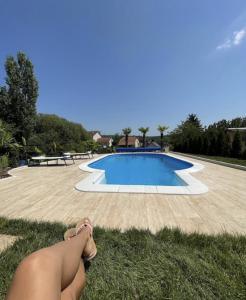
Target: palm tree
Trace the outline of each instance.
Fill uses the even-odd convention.
[[[128,137],[131,132],[132,131],[130,127],[126,128],[125,127],[122,131],[125,136],[125,146],[128,147]]]
[[[14,138],[13,137],[11,132],[6,124],[4,124],[0,119],[0,171],[1,169],[3,170],[8,167],[9,163],[8,159],[10,151],[20,148],[20,145],[16,143]]]
[[[159,133],[160,131],[161,145],[161,151],[163,148],[163,133],[170,127],[166,126],[163,126],[159,125],[158,128]]]
[[[141,127],[138,129],[143,135],[143,147],[145,148],[146,133],[149,131],[149,127],[143,128],[145,127]]]
[[[20,147],[20,145],[15,142],[15,140],[12,135],[10,131],[8,131],[8,129],[6,125],[0,120],[0,155],[8,154],[10,150],[12,150],[16,149]]]

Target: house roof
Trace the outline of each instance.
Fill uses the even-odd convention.
[[[88,131],[88,133],[92,136],[93,136],[97,133],[101,134],[100,131]]]
[[[108,144],[110,142],[111,138],[109,137],[102,137],[98,139],[97,142],[101,144]]]
[[[148,147],[160,147],[160,146],[157,142],[153,141],[152,141],[148,143],[147,146]]]
[[[134,136],[128,136],[128,145],[134,145],[135,147],[135,141],[139,139],[138,138]],[[125,140],[125,136],[121,138],[118,144],[118,146],[125,146],[126,142]]]

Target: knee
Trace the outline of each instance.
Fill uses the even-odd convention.
[[[26,272],[30,272],[44,269],[45,268],[49,267],[51,260],[52,259],[49,254],[44,251],[38,251],[33,253],[24,259],[23,260],[20,264],[18,268],[21,269],[25,270]]]

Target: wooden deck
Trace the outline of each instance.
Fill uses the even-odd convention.
[[[203,171],[191,174],[209,186],[209,192],[201,195],[172,195],[150,194],[136,194],[81,192],[74,190],[74,185],[89,174],[79,170],[78,165],[81,160],[74,165],[68,166],[48,166],[26,168],[12,171],[13,177],[0,181],[0,215],[9,218],[23,218],[33,220],[60,221],[69,224],[77,221],[84,216],[89,216],[96,225],[109,228],[119,228],[123,230],[133,227],[145,229],[149,228],[153,233],[165,226],[179,227],[186,232],[218,233],[222,232],[239,233],[246,234],[246,172],[206,162],[195,160],[205,166]]]

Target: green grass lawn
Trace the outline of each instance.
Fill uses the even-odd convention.
[[[226,234],[219,236],[210,236],[194,234],[188,235],[182,233],[178,230],[163,229],[156,236],[147,231],[139,231],[134,229],[124,233],[117,231],[95,228],[95,238],[99,252],[87,271],[87,285],[82,299],[196,299],[245,299],[246,293],[246,236],[233,236]],[[27,222],[19,220],[8,220],[0,217],[0,233],[23,236],[13,246],[0,254],[0,297],[3,299],[15,269],[23,257],[40,248],[50,245],[61,240],[66,227],[61,224]]]
[[[194,154],[190,154],[190,155],[206,158],[208,159],[220,161],[228,163],[235,164],[239,165],[246,166],[246,161],[245,159],[241,159],[226,157],[216,156],[202,155]]]

